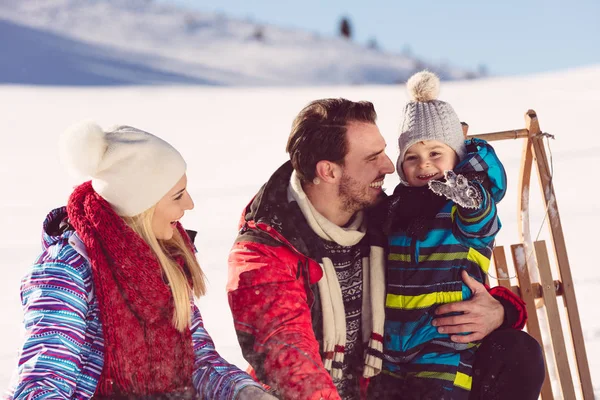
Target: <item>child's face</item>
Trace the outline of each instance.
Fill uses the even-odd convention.
[[[448,146],[441,142],[433,140],[428,140],[416,143],[409,148],[405,154],[402,164],[403,173],[410,186],[419,187],[426,185],[431,179],[440,179],[444,177],[444,171],[453,169],[456,165],[458,161],[456,153]]]

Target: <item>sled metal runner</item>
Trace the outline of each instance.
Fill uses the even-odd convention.
[[[577,398],[594,399],[593,390],[580,319],[560,216],[558,210],[544,139],[546,135],[541,131],[536,113],[529,109],[525,114],[525,128],[507,131],[467,135],[468,125],[463,122],[463,130],[467,138],[478,138],[488,141],[510,140],[523,139],[523,144],[520,171],[517,214],[520,242],[510,246],[515,276],[509,274],[504,246],[495,246],[493,253],[493,259],[498,279],[498,284],[510,289],[524,300],[528,313],[527,330],[540,344],[545,349],[542,337],[542,330],[548,333],[547,337],[551,339],[552,351],[544,351],[546,374],[541,393],[542,400],[548,400],[556,398],[573,399]],[[545,241],[535,241],[532,235],[528,211],[530,207],[529,200],[531,174],[534,164],[536,168],[550,232],[552,250],[555,256],[557,276],[553,276],[550,259]],[[559,382],[560,393],[553,393],[548,372],[549,360],[553,360]],[[569,364],[567,343],[563,334],[563,325],[571,338],[572,350],[575,360],[574,366]],[[562,297],[567,321],[561,320],[558,297]],[[574,383],[576,379],[580,384],[581,392],[577,397]],[[540,324],[545,320],[538,317],[544,312],[548,324]],[[540,280],[534,282],[531,277]]]

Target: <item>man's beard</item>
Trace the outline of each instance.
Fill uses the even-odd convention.
[[[338,194],[342,202],[341,206],[343,211],[353,214],[376,204],[379,199],[371,199],[369,192],[369,187],[364,188],[360,183],[348,175],[343,173],[338,191]]]

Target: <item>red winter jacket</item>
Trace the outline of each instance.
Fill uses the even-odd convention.
[[[309,227],[297,204],[288,202],[287,191],[292,171],[291,163],[287,162],[277,170],[245,209],[240,222],[240,231],[229,256],[229,275],[227,287],[229,301],[239,342],[244,356],[257,379],[274,390],[280,399],[340,399],[330,375],[323,365],[320,351],[322,336],[322,317],[316,284],[322,277],[321,267],[313,258],[318,252],[314,241],[319,240]],[[505,288],[491,288],[490,293],[503,303],[505,310],[505,325],[521,329],[526,319],[525,307],[519,298]]]
[[[227,289],[237,335],[245,358],[250,364],[259,380],[274,389],[281,399],[340,399],[330,375],[325,369],[321,359],[319,339],[320,323],[313,324],[312,311],[318,309],[314,319],[320,319],[320,304],[316,299],[317,294],[316,283],[322,278],[322,270],[318,263],[309,257],[311,245],[308,239],[314,236],[297,205],[287,202],[287,189],[292,171],[291,164],[285,163],[255,197],[242,216],[240,233],[230,253],[229,260],[229,277]]]

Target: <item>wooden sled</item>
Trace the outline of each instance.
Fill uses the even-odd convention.
[[[523,144],[519,182],[518,208],[517,213],[520,242],[509,246],[515,273],[512,278],[509,272],[504,246],[496,246],[493,253],[493,260],[499,285],[509,288],[525,301],[528,313],[527,331],[544,347],[542,332],[546,333],[545,338],[551,337],[552,350],[544,352],[546,376],[541,393],[542,400],[548,400],[557,398],[570,399],[582,398],[586,400],[594,398],[592,383],[585,348],[583,335],[565,242],[544,141],[546,135],[542,133],[535,111],[529,110],[525,115],[525,128],[501,132],[467,135],[468,125],[463,122],[463,130],[467,138],[475,137],[490,141],[523,139]],[[555,255],[555,276],[553,276],[552,266],[545,241],[534,241],[529,220],[529,191],[532,166],[536,165],[546,213],[547,223],[550,229],[551,245]],[[559,385],[553,389],[549,377],[549,366],[554,366]],[[562,297],[564,309],[560,311],[557,297]],[[570,336],[570,341],[566,343],[563,328]],[[575,361],[570,365],[568,355],[573,354]],[[581,390],[576,390],[576,380]],[[561,320],[561,311],[566,315]]]

